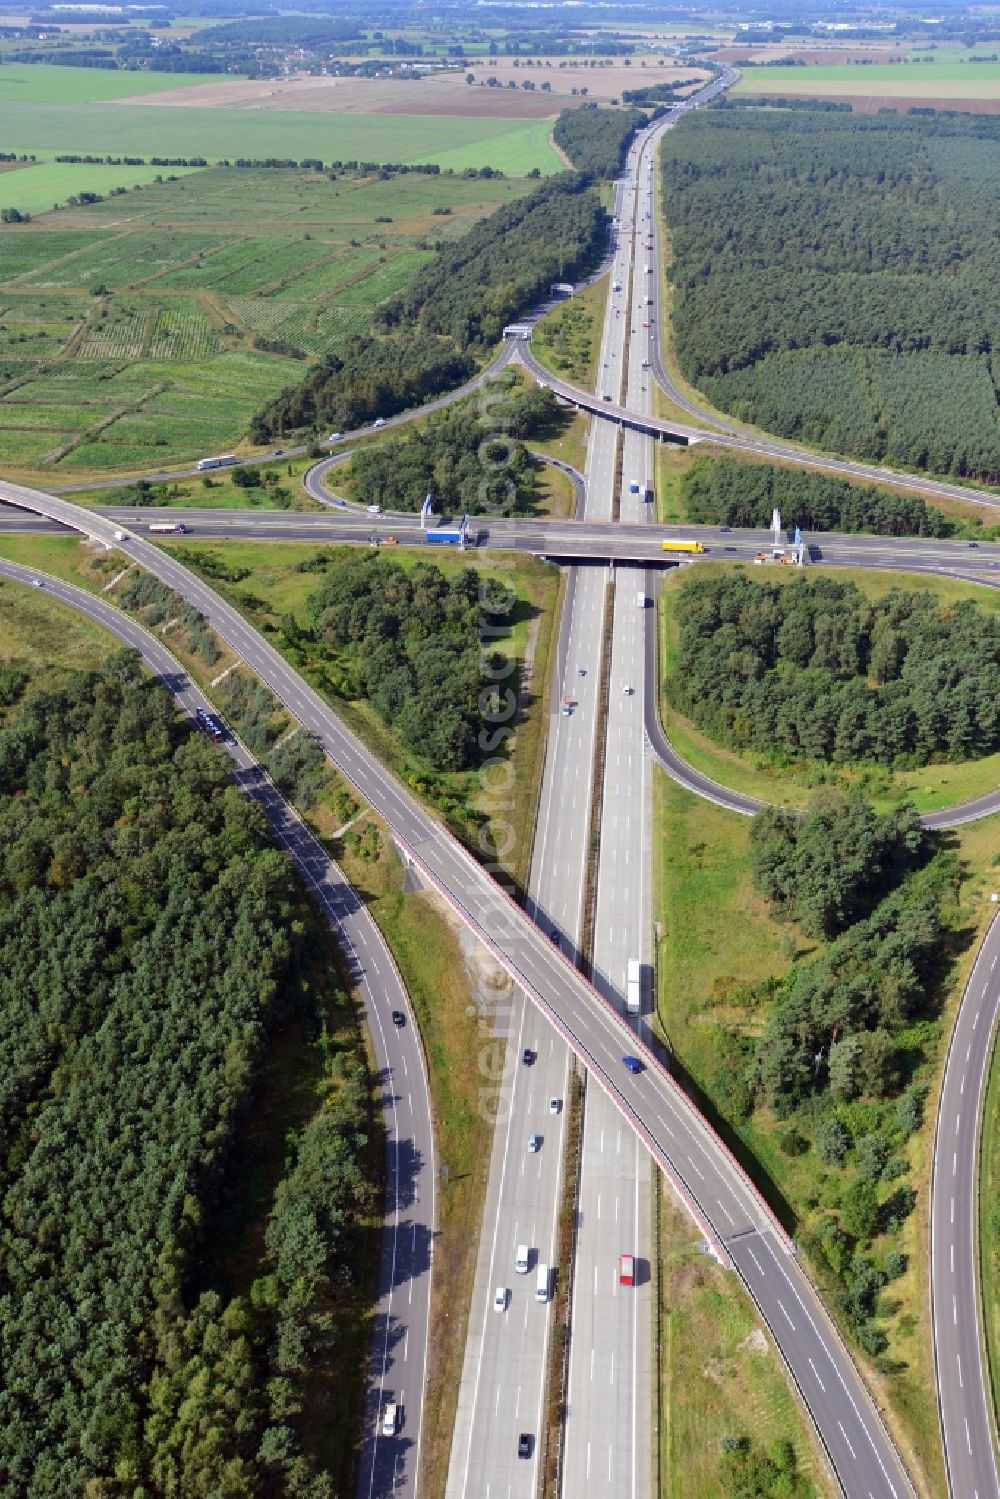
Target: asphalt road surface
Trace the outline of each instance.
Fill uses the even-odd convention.
[[[816,1420],[821,1436],[850,1499],[883,1493],[897,1499],[912,1492],[902,1463],[862,1380],[774,1218],[722,1144],[654,1056],[638,1043],[620,1015],[602,1000],[550,940],[430,814],[392,777],[269,643],[216,594],[166,552],[138,538],[115,543],[114,526],[105,518],[40,492],[0,482],[0,497],[43,512],[140,562],[189,601],[312,734],[356,790],[387,822],[396,840],[558,1030],[671,1177],[721,1259],[735,1266],[750,1290]],[[629,1053],[642,1055],[646,1070],[637,1076],[625,1070],[620,1058]]]
[[[996,1499],[1000,1489],[991,1421],[990,1377],[977,1286],[979,1132],[1000,1005],[1000,922],[994,919],[975,960],[952,1033],[938,1107],[932,1165],[931,1200],[931,1295],[937,1390],[949,1487],[954,1499]]]
[[[333,861],[241,742],[231,734],[225,743],[239,788],[263,808],[279,845],[286,851],[338,942],[364,1005],[380,1086],[386,1146],[386,1204],[356,1492],[359,1499],[417,1499],[431,1285],[431,1254],[435,1221],[435,1162],[428,1081],[419,1033],[403,982],[377,925]],[[139,654],[193,724],[198,707],[213,711],[213,706],[161,641],[110,603],[59,579],[45,578],[45,595],[85,616]],[[403,1413],[395,1436],[382,1436],[380,1415],[387,1400],[395,1401]],[[0,577],[29,586],[39,575],[17,564],[0,562]],[[392,1024],[393,1010],[406,1016],[402,1028]]]

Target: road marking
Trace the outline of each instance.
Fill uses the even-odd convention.
[[[838,1426],[841,1432],[845,1442],[851,1454],[852,1458],[856,1460],[856,1454],[848,1438],[842,1423],[838,1420]]]
[[[960,1127],[961,1116],[960,1113],[957,1113],[955,1119],[955,1131],[956,1135],[959,1131]]]
[[[957,1151],[953,1155],[953,1177],[957,1172]]]
[[[960,1095],[964,1095],[964,1091],[966,1074],[963,1071],[960,1081]]]
[[[979,1018],[980,1012],[981,1011],[977,1010],[972,1023],[972,1028],[975,1029]]]
[[[719,1206],[720,1210],[724,1213],[731,1226],[735,1227],[735,1221],[724,1203],[720,1201]]]
[[[971,1438],[970,1434],[968,1418],[965,1416],[964,1421],[968,1452],[971,1457],[972,1454]]]
[[[753,1249],[748,1247],[748,1252],[762,1277],[764,1277],[765,1273]]]
[[[960,1355],[956,1354],[956,1358],[958,1370],[958,1379],[960,1388],[964,1388],[964,1384],[963,1380],[962,1371],[961,1359]]]
[[[955,1295],[953,1295],[953,1324],[957,1326],[957,1299]]]
[[[688,1163],[693,1171],[697,1174],[700,1179],[704,1180],[704,1174],[697,1164],[693,1159],[689,1159]]]
[[[822,1380],[819,1375],[815,1365],[811,1356],[809,1356],[808,1361],[821,1390],[825,1393],[825,1387]]]
[[[793,1331],[795,1331],[795,1326],[782,1301],[777,1297],[777,1304],[788,1322]]]

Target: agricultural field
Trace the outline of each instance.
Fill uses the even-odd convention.
[[[204,75],[160,72],[118,71],[108,69],[26,64],[5,64],[0,75],[0,106],[39,104],[87,103],[164,92],[204,82]],[[122,151],[121,140],[107,148]],[[66,149],[83,149],[78,146]]]
[[[114,191],[129,190],[153,181],[161,170],[154,166],[112,166],[41,161],[20,167],[16,171],[0,173],[0,206],[16,208],[19,212],[36,215],[66,204],[69,198],[82,192],[108,194]],[[64,71],[84,73],[99,70],[79,68]],[[175,173],[187,173],[192,168],[174,168]]]
[[[295,171],[210,168],[141,188],[127,195],[0,229],[0,451],[5,471],[54,483],[164,468],[240,444],[253,414],[283,388],[301,378],[306,360],[334,350],[339,339],[368,327],[377,306],[396,292],[432,253],[429,246],[444,228],[450,237],[528,188],[524,180],[486,180],[416,175],[392,179]],[[257,338],[282,346],[280,354],[254,347]]]
[[[945,108],[970,108],[985,104],[1000,108],[1000,63],[972,63],[942,58],[895,63],[845,64],[757,68],[745,70],[734,92],[745,94],[879,100],[890,104],[896,100]]]
[[[47,157],[55,153],[116,154],[125,150],[137,156],[202,156],[210,149],[212,159],[259,158],[308,158],[439,164],[443,169],[490,166],[510,176],[523,176],[536,166],[543,174],[561,170],[559,158],[549,143],[550,120],[468,117],[457,124],[455,116],[339,114],[289,110],[236,110],[189,107],[168,109],[146,104],[38,102],[28,100],[4,114],[4,149]],[[70,69],[85,75],[98,70]],[[559,113],[554,102],[550,114]]]

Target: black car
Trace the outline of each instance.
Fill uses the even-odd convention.
[[[393,1024],[397,1027],[402,1027],[405,1023],[405,1016],[400,1010],[392,1010],[392,1018]]]
[[[552,928],[550,932],[550,939],[554,944],[559,945],[561,940],[561,936],[558,928]]]
[[[518,1458],[527,1459],[531,1457],[533,1442],[531,1434],[527,1433],[520,1433],[518,1440]]]
[[[525,1048],[522,1055],[522,1061],[525,1066],[529,1066],[533,1064],[535,1060],[535,1054],[531,1048]]]

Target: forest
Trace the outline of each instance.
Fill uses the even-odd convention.
[[[704,454],[696,457],[681,479],[681,492],[688,518],[694,523],[751,528],[770,528],[773,511],[777,507],[787,528],[797,526],[803,531],[832,531],[899,536],[945,537],[954,533],[954,522],[920,498],[879,487],[854,485],[830,475],[767,464],[746,464],[727,456],[713,457]]]
[[[503,326],[548,293],[552,282],[574,279],[597,264],[607,245],[607,217],[588,175],[570,171],[546,179],[533,193],[502,206],[457,241],[440,246],[433,260],[422,267],[399,296],[378,310],[384,328],[411,327],[450,338],[459,350],[483,354],[500,340]]]
[[[731,574],[695,578],[677,592],[674,605],[680,646],[666,686],[671,703],[720,743],[779,762],[807,759],[840,763],[873,762],[900,768],[924,765],[935,759],[966,760],[1000,749],[1000,622],[968,599],[943,606],[932,594],[895,589],[872,601],[854,584],[825,578],[797,578],[786,586]]]
[[[384,720],[396,730],[405,746],[440,770],[464,770],[478,763],[480,730],[493,721],[499,688],[483,689],[489,662],[501,660],[481,642],[482,623],[493,607],[501,616],[510,603],[505,587],[466,567],[450,579],[437,567],[423,562],[408,570],[378,554],[351,552],[339,554],[306,606],[314,638],[335,649],[340,657],[338,691],[345,697],[366,697]],[[491,677],[514,688],[502,670]]]
[[[548,291],[553,281],[575,277],[598,261],[605,247],[607,218],[590,179],[576,172],[551,177],[532,193],[501,207],[454,243],[444,244],[398,296],[378,310],[379,325],[374,333],[352,335],[307,374],[300,384],[287,388],[252,420],[251,441],[262,444],[301,427],[350,429],[421,403],[458,384],[473,372],[476,360],[501,339],[503,327]]]
[[[661,155],[666,215],[671,229],[674,333],[682,372],[723,409],[766,429],[861,458],[987,481],[1000,479],[1000,428],[997,421],[997,361],[1000,357],[1000,245],[996,231],[1000,178],[1000,120],[983,116],[936,118],[846,115],[819,110],[723,109],[691,113],[665,137]]]
[[[331,1310],[351,1282],[360,1213],[371,1213],[373,1189],[363,1154],[369,1125],[364,1061],[347,1047],[329,1059],[330,1103],[287,1144],[288,1165],[268,1211],[263,1258],[248,1295],[225,1295],[205,1274],[207,1221],[227,1183],[227,1168],[252,1103],[258,1071],[280,1026],[320,1034],[315,988],[305,981],[315,930],[285,857],[273,847],[264,814],[235,789],[227,757],[180,720],[166,692],[142,674],[137,656],[122,651],[97,672],[73,673],[57,688],[29,687],[25,673],[4,672],[0,734],[0,1023],[3,1033],[0,1265],[0,1465],[4,1493],[33,1497],[91,1493],[291,1495],[298,1499],[332,1499],[332,1486],[304,1446],[298,1422],[317,1362],[332,1359]]]
[[[937,836],[924,830],[914,809],[905,804],[882,816],[860,797],[826,794],[798,819],[770,809],[757,816],[751,830],[754,886],[779,916],[824,940],[817,953],[778,977],[732,992],[728,1020],[719,1027],[719,1058],[710,1087],[724,1116],[739,1123],[765,1107],[784,1124],[776,1142],[784,1156],[808,1158],[812,1203],[820,1212],[796,1232],[835,1277],[840,1308],[864,1348],[886,1373],[893,1369],[881,1291],[907,1267],[897,1236],[916,1203],[916,1190],[906,1179],[911,1167],[907,1144],[922,1122],[928,1072],[938,1038],[938,998],[944,977],[958,869],[954,856],[939,849]]]
[[[356,450],[351,463],[352,495],[359,503],[412,512],[419,511],[427,494],[433,492],[436,514],[525,513],[531,509],[538,464],[524,445],[524,439],[542,433],[555,424],[561,412],[551,392],[536,386],[526,389],[501,377],[475,398],[453,405],[431,417],[425,425],[371,447]]]
[[[610,180],[618,176],[624,167],[629,146],[637,128],[647,117],[638,109],[616,110],[600,108],[595,104],[586,104],[580,107],[562,110],[553,127],[553,141],[563,150],[577,170]]]

